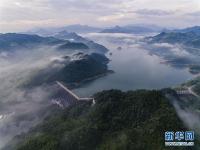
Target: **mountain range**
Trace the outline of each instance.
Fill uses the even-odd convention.
[[[150,33],[159,32],[160,32],[165,29],[162,28],[157,26],[149,25],[128,25],[126,26],[117,26],[105,29],[100,32],[103,33],[121,33],[136,34]]]
[[[52,45],[65,43],[65,41],[61,40],[51,37],[43,37],[36,35],[21,34],[15,33],[7,33],[5,34],[1,34],[0,37],[0,49],[1,51],[6,50],[13,50],[19,48],[35,47],[41,45]]]
[[[200,46],[200,27],[196,26],[197,27],[193,27],[184,29],[175,30],[164,32],[161,33],[155,36],[149,38],[149,41],[153,43],[165,43],[176,44],[180,44],[186,46],[194,47],[195,48],[199,48]]]
[[[16,33],[12,33],[0,34],[0,51],[5,51],[9,50],[12,51],[16,49],[29,49],[42,46],[54,46],[60,50],[86,50],[93,52],[99,53],[103,53],[102,54],[108,51],[108,49],[101,45],[77,35],[76,33],[70,33],[63,31],[64,32],[60,32],[53,37],[54,36],[48,37],[44,37],[37,35],[24,34]]]
[[[75,32],[79,34],[84,33],[99,32],[103,29],[96,27],[94,27],[86,25],[74,24],[76,25],[71,25],[62,27],[58,27],[46,28],[37,28],[30,30],[24,33],[29,34],[37,34],[43,36],[51,36],[56,33],[65,30],[69,32]]]
[[[101,28],[84,25],[80,25],[78,24],[76,25],[72,25],[56,28],[36,28],[26,32],[24,33],[29,34],[37,34],[43,36],[53,36],[57,33],[62,31],[73,32],[77,33],[78,34],[95,33],[121,33],[134,34],[151,33],[157,33],[167,29],[154,25],[146,24],[148,25],[142,24],[137,24],[122,26],[107,27]]]
[[[108,50],[107,48],[102,45],[99,44],[94,42],[95,41],[90,40],[86,38],[84,38],[76,33],[74,32],[67,32],[66,30],[62,30],[64,31],[59,32],[54,35],[55,38],[64,40],[68,40],[74,42],[82,43],[86,45],[91,49],[96,50],[96,52],[103,53],[107,52]]]
[[[177,68],[189,68],[190,73],[195,74],[199,74],[200,72],[200,58],[199,60],[200,52],[200,27],[198,26],[194,26],[196,27],[184,28],[186,29],[169,30],[153,36],[145,38],[146,43],[147,41],[147,46],[151,53],[155,54],[164,58],[165,59],[165,63],[169,64]]]
[[[5,150],[66,150],[92,150],[96,149],[101,150],[147,150],[157,150],[155,149],[165,150],[164,137],[166,131],[185,131],[189,130],[180,119],[172,104],[176,101],[180,101],[179,96],[175,90],[167,89],[161,90],[141,90],[124,92],[116,90],[103,91],[94,95],[95,103],[93,106],[89,101],[80,101],[62,110],[52,109],[47,109],[52,113],[45,117],[44,121],[28,131],[16,136],[6,145]],[[47,46],[54,47],[56,52],[71,51],[75,53],[68,55],[60,53],[44,68],[39,70],[34,70],[30,80],[24,84],[24,88],[27,88],[45,84],[50,85],[56,81],[60,81],[66,84],[70,87],[75,87],[84,82],[93,79],[109,72],[107,64],[110,60],[104,55],[108,50],[103,46],[79,35],[73,32],[68,32],[70,28],[66,30],[46,32],[41,30],[39,35],[9,33],[0,35],[0,43],[1,51],[10,51],[20,49],[30,49],[33,47]],[[155,36],[146,38],[148,44],[162,43],[178,44],[198,48],[198,39],[199,41],[198,27],[176,30],[163,32]],[[101,33],[137,33],[135,34],[158,32],[158,29],[136,27],[134,28],[130,26],[122,27],[117,26],[110,30],[110,29]],[[198,149],[199,145],[198,139],[195,139],[195,145],[193,149]],[[178,58],[179,62],[185,63],[185,59]],[[20,120],[25,120],[27,116],[23,115]],[[181,147],[179,149],[187,150],[187,147]],[[177,149],[177,146],[170,149]],[[162,49],[164,52],[166,49]]]
[[[103,46],[92,41],[84,38],[80,36],[75,33],[70,33],[63,31],[55,35],[55,37],[43,37],[38,35],[34,35],[14,33],[8,33],[0,35],[0,53],[11,53],[22,50],[28,51],[32,51],[36,49],[41,47],[45,51],[51,48],[58,52],[62,55],[58,60],[59,61],[54,61],[45,68],[38,70],[28,82],[23,85],[39,85],[45,83],[49,83],[54,82],[57,80],[65,82],[69,84],[83,81],[87,79],[92,78],[99,75],[106,74],[108,71],[107,65],[108,61],[107,57],[103,54],[109,50]],[[70,52],[68,53],[62,53],[64,52]],[[46,48],[43,46],[47,46]]]
[[[173,30],[174,32],[185,33],[189,32],[193,32],[197,34],[200,34],[200,26],[192,26],[194,27],[190,27],[182,29],[177,29]]]

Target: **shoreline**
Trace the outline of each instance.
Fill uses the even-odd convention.
[[[64,83],[67,84],[68,87],[73,90],[74,89],[78,88],[89,82],[91,82],[97,79],[101,78],[110,74],[114,73],[114,71],[112,70],[107,70],[106,72],[98,75],[92,76],[94,77],[87,78],[79,82],[68,83]]]

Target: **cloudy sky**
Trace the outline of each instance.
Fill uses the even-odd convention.
[[[33,28],[33,27],[62,26],[73,24],[84,24],[96,26],[109,26],[131,24],[154,24],[163,26],[168,27],[182,27],[196,25],[200,25],[200,0],[0,0],[0,32],[6,32],[21,31]]]

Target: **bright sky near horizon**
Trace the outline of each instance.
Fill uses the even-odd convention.
[[[183,27],[196,25],[200,25],[200,0],[0,0],[0,32],[6,32],[21,31],[30,29],[36,27],[46,27],[65,26],[71,24],[85,24],[95,26],[109,26],[131,24],[154,24],[166,27]]]

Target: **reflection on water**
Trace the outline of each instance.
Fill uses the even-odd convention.
[[[143,36],[138,36],[122,34],[104,34],[93,34],[85,35],[89,38],[105,46],[110,50],[107,56],[110,58],[109,69],[113,70],[115,73],[101,78],[91,82],[73,91],[82,96],[87,96],[103,90],[114,89],[120,89],[126,91],[126,90],[145,89],[158,89],[173,86],[184,82],[189,79],[193,77],[188,71],[187,69],[177,69],[160,63],[162,59],[154,55],[149,55],[148,51],[140,47],[141,43],[140,44],[139,40]]]

